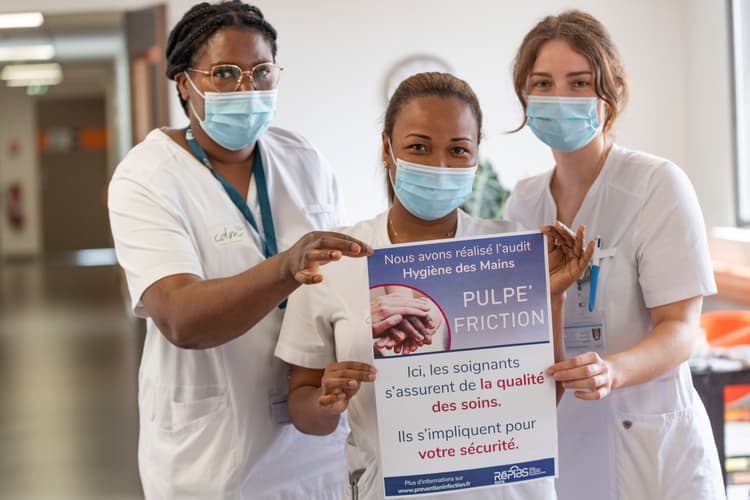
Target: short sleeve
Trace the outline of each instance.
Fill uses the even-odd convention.
[[[125,272],[133,311],[138,316],[148,316],[141,304],[141,297],[148,287],[162,278],[176,274],[192,274],[205,278],[194,243],[178,211],[143,182],[116,173],[109,185],[108,207],[111,227],[118,260]]]
[[[333,298],[332,292],[325,282],[314,285],[305,285],[297,289],[289,298],[275,352],[276,356],[290,364],[310,368],[321,369],[336,361],[336,357],[332,305],[339,302]]]
[[[639,279],[646,306],[652,308],[672,303],[692,297],[710,295],[716,291],[703,217],[695,192],[686,174],[675,165],[667,162],[655,169],[648,184],[646,199],[639,213],[634,233]]]

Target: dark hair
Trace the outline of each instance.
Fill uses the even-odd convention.
[[[412,75],[401,82],[394,92],[390,99],[385,113],[383,133],[392,141],[393,128],[397,117],[403,107],[415,98],[429,96],[437,96],[445,98],[455,97],[467,104],[471,109],[477,122],[477,143],[481,141],[482,119],[482,111],[477,96],[467,82],[448,73],[432,72],[426,72]],[[387,174],[386,181],[389,200],[393,202],[394,192]]]
[[[481,138],[482,113],[477,96],[467,82],[448,73],[432,72],[414,74],[402,81],[392,95],[385,113],[383,132],[392,140],[393,127],[397,117],[402,108],[414,98],[426,96],[455,97],[465,102],[471,109],[477,121],[478,135],[478,143]]]
[[[191,66],[195,57],[202,47],[206,40],[219,30],[226,27],[237,27],[257,30],[270,44],[274,61],[277,53],[277,33],[273,26],[267,22],[259,8],[246,4],[239,0],[232,0],[214,4],[204,2],[197,4],[190,9],[175,26],[170,33],[167,41],[166,52],[166,59],[167,63],[166,76],[171,79]],[[178,89],[178,97],[187,115],[187,103],[182,97]]]
[[[628,94],[628,84],[619,53],[611,37],[602,23],[589,14],[578,10],[568,10],[557,16],[547,16],[528,32],[518,50],[513,64],[513,76],[515,92],[525,110],[527,104],[526,100],[528,81],[541,46],[548,41],[560,39],[565,41],[577,52],[584,56],[591,65],[594,75],[594,88],[597,96],[609,105],[603,127],[605,133],[609,130],[626,103]],[[516,132],[526,124],[526,117]]]

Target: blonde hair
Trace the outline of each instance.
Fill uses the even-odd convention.
[[[593,70],[595,92],[608,106],[603,126],[604,134],[609,131],[620,112],[624,109],[628,95],[628,84],[619,53],[604,25],[590,14],[577,10],[568,10],[557,16],[547,16],[528,32],[517,52],[513,66],[513,77],[515,93],[525,110],[527,103],[526,97],[529,78],[541,47],[547,42],[553,40],[564,40],[577,52],[588,60]],[[526,124],[526,116],[523,121],[517,132]]]

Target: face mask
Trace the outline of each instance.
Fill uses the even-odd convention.
[[[462,204],[471,193],[477,166],[465,168],[433,167],[407,162],[397,158],[395,162],[397,166],[394,187],[394,192],[403,206],[413,215],[424,220],[434,220],[445,216]]]
[[[277,89],[258,91],[213,92],[202,93],[194,84],[186,72],[186,77],[195,90],[204,98],[204,117],[202,121],[191,102],[190,105],[204,132],[215,142],[226,149],[234,151],[242,149],[256,142],[259,137],[266,131],[275,115],[277,99]]]
[[[593,139],[600,127],[597,115],[597,106],[598,98],[594,97],[575,98],[571,97],[529,96],[526,109],[527,123],[529,127],[539,139],[553,149],[568,152],[575,151],[585,146]]]

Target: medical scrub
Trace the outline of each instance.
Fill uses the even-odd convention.
[[[210,279],[234,276],[264,261],[259,238],[210,171],[189,152],[174,142],[162,130],[154,130],[124,158],[114,173],[109,190],[110,218],[118,260],[124,268],[135,314],[147,319],[147,331],[139,375],[139,468],[146,499],[262,500],[267,499],[339,499],[345,478],[343,456],[344,428],[325,438],[302,435],[289,422],[285,407],[288,367],[273,355],[284,311],[276,307],[244,335],[213,349],[189,350],[174,347],[158,329],[140,301],[147,287],[167,276],[184,273]],[[306,231],[334,227],[338,222],[338,196],[332,173],[317,151],[298,135],[272,127],[260,138],[259,145],[279,250],[288,249]],[[257,222],[262,225],[253,174],[247,200]]]
[[[324,267],[325,280],[314,287],[302,287],[291,295],[275,354],[292,365],[322,370],[330,364],[339,361],[357,361],[373,364],[373,350],[370,326],[370,299],[366,261],[361,259],[346,259]],[[350,402],[347,413],[351,431],[346,442],[346,459],[349,473],[359,469],[365,469],[358,482],[359,500],[378,500],[383,498],[383,479],[380,467],[379,444],[375,403],[374,383],[364,383]],[[507,500],[551,500],[555,498],[552,479],[545,478],[520,485],[446,493],[431,498],[450,500]],[[482,220],[459,211],[456,237],[462,237],[518,231],[521,227],[510,222]],[[371,220],[365,221],[344,232],[377,248],[391,245],[387,228],[388,216],[386,212]],[[421,495],[409,498],[428,498]],[[346,499],[351,497],[348,490]]]
[[[649,335],[651,328],[649,309],[716,292],[702,214],[694,191],[685,173],[669,161],[614,145],[575,217],[572,228],[585,223],[588,237],[600,237],[602,253],[610,256],[601,259],[593,311],[589,313],[590,272],[568,289],[565,309],[566,356],[594,350],[605,356],[627,350]],[[558,409],[560,474],[556,484],[560,500],[724,499],[724,492],[718,458],[705,408],[693,387],[687,361],[656,379],[640,385],[618,389],[600,401],[586,401],[575,398],[571,390],[566,391]],[[557,208],[550,192],[551,171],[519,182],[506,207],[506,217],[531,228],[554,222]],[[590,339],[583,334],[590,327]]]

